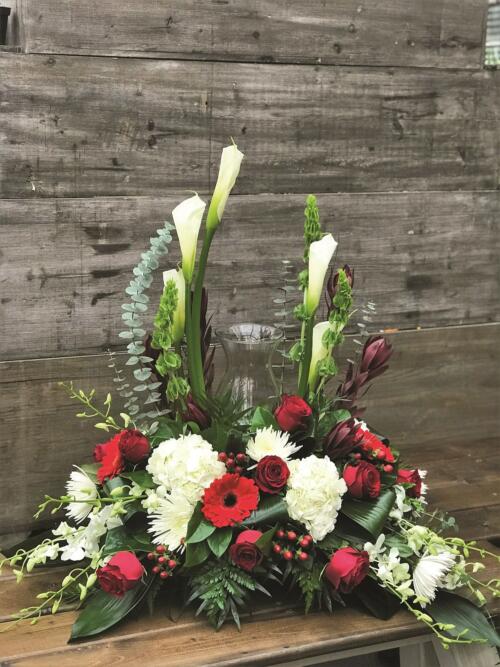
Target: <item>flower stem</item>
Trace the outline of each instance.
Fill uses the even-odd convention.
[[[308,380],[312,354],[312,336],[314,324],[314,317],[312,314],[305,323],[303,330],[302,341],[303,347],[302,360],[300,366],[298,394],[303,398],[306,396],[308,385]]]

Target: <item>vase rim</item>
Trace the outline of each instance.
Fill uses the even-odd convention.
[[[283,331],[274,326],[255,323],[243,323],[230,325],[216,329],[216,334],[220,339],[233,342],[238,344],[273,343],[280,341],[283,337]]]

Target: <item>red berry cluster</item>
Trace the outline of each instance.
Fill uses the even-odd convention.
[[[310,555],[308,552],[312,545],[313,541],[312,536],[307,534],[300,536],[293,530],[286,531],[282,529],[278,529],[275,534],[275,539],[273,542],[273,552],[282,557],[285,561],[290,561],[294,558],[301,561],[305,561],[309,559]]]
[[[147,555],[148,560],[157,562],[152,568],[152,572],[159,575],[161,579],[166,579],[172,575],[174,569],[177,567],[178,563],[167,551],[165,546],[160,545],[156,547],[155,552],[149,552]]]
[[[233,473],[241,474],[249,462],[249,457],[242,453],[235,454],[232,452],[228,453],[222,452],[218,455],[218,460],[224,463],[228,472]]]

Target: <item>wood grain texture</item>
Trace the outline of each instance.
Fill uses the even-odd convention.
[[[0,329],[2,336],[0,358],[8,359],[96,353],[123,343],[117,336],[122,329],[120,304],[125,301],[124,290],[148,238],[161,226],[183,193],[178,197],[20,200],[0,200],[0,278],[3,287],[0,297]],[[500,238],[496,231],[500,212],[500,192],[417,193],[318,195],[324,227],[340,241],[336,264],[350,263],[355,269],[357,306],[372,300],[377,306],[368,323],[372,331],[384,327],[403,329],[500,320]],[[274,322],[273,313],[280,309],[271,303],[282,283],[282,259],[294,260],[298,273],[302,255],[303,196],[236,196],[229,201],[223,227],[213,245],[207,279],[215,326],[245,321]],[[175,238],[163,268],[174,267],[179,257]],[[161,271],[151,295],[156,304],[161,286]]]
[[[299,0],[273,0],[218,2],[206,0],[174,0],[166,4],[158,1],[143,4],[128,0],[92,0],[82,3],[75,0],[26,0],[27,51],[39,53],[60,53],[162,58],[291,63],[312,63],[354,65],[397,65],[430,67],[481,68],[483,29],[487,7],[487,0],[467,0],[458,4],[455,0],[372,0],[365,2],[350,0],[314,0],[304,3]]]
[[[389,373],[379,379],[366,398],[366,417],[372,427],[387,435],[396,448],[401,448],[409,462],[425,468],[427,460],[435,466],[442,464],[441,458],[433,459],[446,443],[448,459],[463,456],[463,448],[485,433],[494,440],[500,435],[500,415],[497,407],[500,385],[500,324],[403,332],[389,336],[395,345],[395,354]],[[0,420],[3,436],[0,442],[0,458],[3,462],[3,482],[0,488],[0,534],[29,529],[34,523],[32,517],[36,505],[44,493],[59,494],[73,464],[90,461],[93,446],[106,436],[74,417],[78,408],[56,384],[61,380],[73,380],[77,386],[87,390],[94,386],[103,398],[113,383],[105,355],[0,363]],[[497,505],[495,482],[486,476],[484,489],[474,497],[473,507]],[[462,486],[453,480],[457,501],[448,500],[456,510],[461,508]],[[352,357],[355,344],[350,338],[339,358]],[[460,481],[473,491],[476,478],[464,478],[462,473]],[[449,442],[456,452],[451,457]],[[435,494],[444,493],[438,485]],[[218,355],[218,369],[223,365]]]
[[[0,86],[2,163],[0,169],[0,197],[12,197],[155,195],[187,189],[206,190],[214,181],[221,148],[232,135],[247,155],[237,186],[239,193],[320,191],[325,192],[482,189],[496,189],[498,181],[498,94],[497,87],[498,73],[436,70],[263,65],[3,54]]]

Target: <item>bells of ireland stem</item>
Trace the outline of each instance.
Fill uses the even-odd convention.
[[[308,383],[310,391],[314,391],[319,377],[318,368],[318,364],[326,358],[331,350],[324,344],[323,340],[325,332],[329,329],[329,322],[325,321],[317,324],[314,326],[312,336],[312,346],[311,361],[309,369]]]
[[[318,307],[323,289],[324,280],[331,260],[336,249],[337,243],[331,234],[327,234],[318,241],[314,241],[309,248],[308,283],[305,301],[306,310],[308,315],[312,316]]]
[[[244,154],[239,150],[235,144],[224,148],[222,152],[217,182],[213,194],[208,213],[206,225],[208,230],[214,231],[221,221],[228,198],[238,176],[241,164]]]
[[[181,249],[182,257],[182,270],[187,283],[191,283],[193,276],[199,230],[205,209],[206,203],[196,194],[177,205],[172,212],[173,218]]]
[[[185,321],[185,281],[182,269],[174,269],[163,272],[164,286],[170,281],[174,282],[177,290],[177,306],[173,317],[172,330],[172,340],[174,344],[180,343],[184,335]]]

